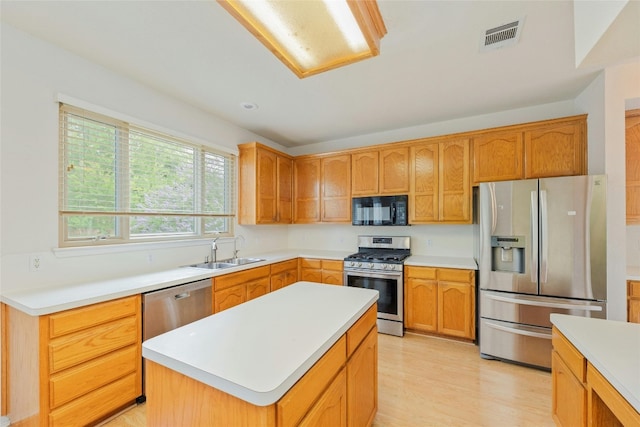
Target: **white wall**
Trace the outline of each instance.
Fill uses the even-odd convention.
[[[633,239],[633,229],[625,226],[625,196],[625,131],[624,127],[625,101],[640,96],[640,59],[607,68],[575,101],[589,113],[589,173],[606,173],[608,186],[607,199],[607,251],[608,317],[615,320],[626,320],[626,271],[630,248],[627,239]]]
[[[1,124],[1,202],[2,206],[0,244],[2,257],[0,283],[1,291],[83,282],[159,270],[202,260],[209,250],[208,242],[202,240],[197,246],[175,247],[168,245],[150,245],[140,250],[105,253],[84,251],[82,256],[77,256],[78,251],[52,252],[58,245],[58,105],[55,100],[58,94],[78,99],[196,139],[235,150],[238,143],[257,140],[281,149],[279,145],[188,105],[152,90],[6,25],[2,23],[1,32]],[[262,248],[264,239],[276,250],[287,246],[286,230],[255,229],[239,227],[238,232],[246,237],[245,252]],[[42,256],[42,271],[29,272],[28,261],[31,254]],[[221,245],[221,251],[230,250],[231,245]]]

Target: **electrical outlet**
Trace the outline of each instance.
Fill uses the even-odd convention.
[[[43,263],[42,256],[38,255],[31,255],[29,258],[29,270],[33,272],[40,271],[44,270],[43,269]]]
[[[433,241],[430,239],[428,239],[426,243],[427,243],[427,247],[432,247],[433,245]]]

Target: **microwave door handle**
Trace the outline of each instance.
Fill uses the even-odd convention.
[[[391,223],[394,224],[396,223],[396,203],[394,202],[395,203],[391,203]]]

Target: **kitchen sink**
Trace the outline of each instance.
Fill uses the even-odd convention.
[[[219,262],[211,262],[201,263],[189,265],[187,267],[203,268],[210,269],[222,269],[234,267],[258,262],[265,261],[265,259],[259,258],[248,258],[238,258],[226,259]]]
[[[258,262],[265,261],[265,259],[257,258],[252,258],[246,257],[248,258],[237,258],[229,259],[222,261],[225,263],[229,263],[237,266],[238,265],[243,265]]]
[[[234,267],[238,265],[233,263],[227,262],[209,262],[205,263],[200,263],[196,264],[188,265],[188,267],[202,268],[211,269],[221,269]]]

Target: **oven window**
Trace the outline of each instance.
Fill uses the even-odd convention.
[[[398,291],[397,289],[398,283],[397,279],[389,278],[381,278],[367,277],[347,275],[347,285],[351,287],[357,287],[361,288],[374,289],[379,291],[378,308],[378,312],[387,314],[398,315]]]

